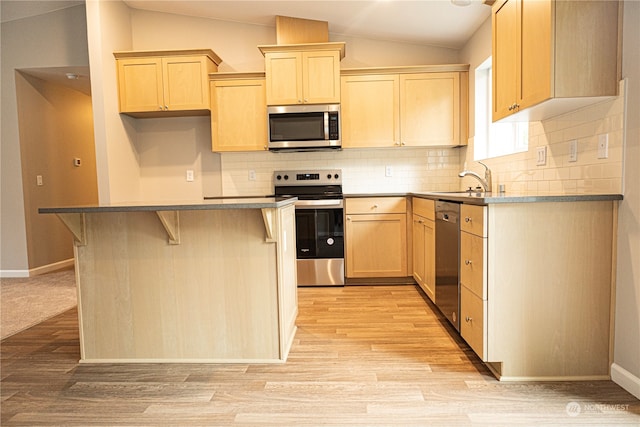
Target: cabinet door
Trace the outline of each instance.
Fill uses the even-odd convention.
[[[302,75],[303,97],[303,103],[317,104],[326,103],[340,103],[340,51],[311,51],[309,52],[302,52]]]
[[[408,74],[400,76],[400,94],[401,144],[409,146],[455,146],[460,145],[460,78],[459,73],[424,73],[420,74]]]
[[[508,116],[511,112],[517,98],[516,88],[519,80],[517,63],[518,59],[517,52],[518,10],[517,4],[518,0],[505,0],[494,5],[492,16],[492,80],[493,84],[492,115],[493,121]]]
[[[344,148],[372,147],[391,147],[399,144],[400,131],[399,126],[399,75],[390,75],[342,76],[341,83],[342,144]]]
[[[413,241],[413,276],[417,283],[424,289],[425,279],[425,228],[424,224],[426,220],[419,216],[414,214],[413,217],[412,231]]]
[[[436,276],[435,263],[435,222],[432,220],[425,220],[424,224],[424,288],[425,292],[431,301],[435,303],[435,280]]]
[[[210,108],[209,95],[209,87],[207,61],[205,57],[201,56],[179,56],[174,58],[172,57],[163,58],[162,62],[163,66],[164,97],[165,109],[172,111],[201,110],[207,110]]]
[[[485,319],[487,302],[476,295],[464,286],[461,286],[460,305],[460,333],[462,337],[483,361],[487,361],[487,332]]]
[[[211,82],[211,112],[212,150],[217,152],[232,151],[252,151],[265,150],[267,145],[267,117],[265,99],[265,79],[248,79],[246,80],[224,80]]]
[[[519,9],[518,13],[519,21],[518,35],[520,40],[518,44],[519,50],[517,63],[520,67],[518,76],[517,99],[518,109],[529,107],[547,99],[551,96],[552,60],[553,49],[552,44],[552,5],[550,0],[526,1],[520,0],[518,4]]]
[[[378,277],[407,277],[407,257],[406,214],[372,214],[370,215],[348,215],[346,223],[346,255],[347,277],[355,278]]]
[[[487,268],[486,263],[487,243],[487,239],[465,232],[461,232],[460,267],[460,283],[466,287],[482,299],[487,299],[487,287],[486,274]]]
[[[301,52],[271,52],[265,54],[266,92],[267,105],[294,105],[303,103],[302,92],[302,57]]]
[[[151,58],[148,57],[144,58],[117,59],[120,109],[120,113],[137,112],[149,112],[163,110],[165,105],[163,95],[162,70],[162,63],[160,58]]]

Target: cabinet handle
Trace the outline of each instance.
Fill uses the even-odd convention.
[[[376,205],[375,203],[372,207],[372,209],[377,209],[378,207],[377,203]]]
[[[465,222],[468,223],[472,222],[472,218],[470,217],[465,217]]]
[[[472,261],[468,259],[465,260],[465,265],[471,265],[472,263]]]
[[[160,106],[159,105],[158,110],[162,111],[164,109],[162,108],[164,107]]]
[[[401,142],[400,144],[401,146],[405,146],[406,145],[405,142]]]
[[[298,103],[302,103],[302,100],[300,99],[298,99]]]
[[[349,216],[348,215],[346,219],[349,221],[351,221],[351,217]]]
[[[394,142],[395,147],[396,146],[400,146],[400,142]]]
[[[165,106],[165,110],[169,110],[169,108],[166,104]]]
[[[471,317],[467,316],[466,315],[465,320],[467,323],[473,322],[472,321],[473,319]]]
[[[307,103],[308,101],[308,100],[306,97],[304,100],[304,103]]]

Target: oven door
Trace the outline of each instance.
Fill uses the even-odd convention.
[[[342,200],[337,201],[300,201],[296,203],[296,233],[298,280],[298,286],[321,286],[344,285],[344,220],[342,204]]]

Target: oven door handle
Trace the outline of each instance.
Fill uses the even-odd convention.
[[[331,208],[338,209],[343,208],[343,200],[328,199],[326,200],[299,200],[295,202],[296,209],[306,209],[327,208]]]

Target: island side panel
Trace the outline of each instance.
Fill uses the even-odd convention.
[[[613,233],[613,202],[564,202],[556,203],[489,205],[489,220],[488,359],[492,362],[502,362],[502,379],[574,379],[607,378],[609,374],[609,351],[612,245]]]
[[[280,348],[282,358],[286,359],[294,339],[296,328],[296,322],[298,311],[297,288],[297,279],[295,211],[295,206],[292,205],[279,210],[278,265],[279,297],[280,317],[281,321],[280,330],[281,339]]]
[[[279,359],[276,244],[265,242],[265,230],[260,210],[253,209],[228,210],[197,210],[180,212],[181,244],[170,245],[167,235],[155,212],[87,213],[87,245],[77,247],[79,303],[84,361],[274,361]]]

